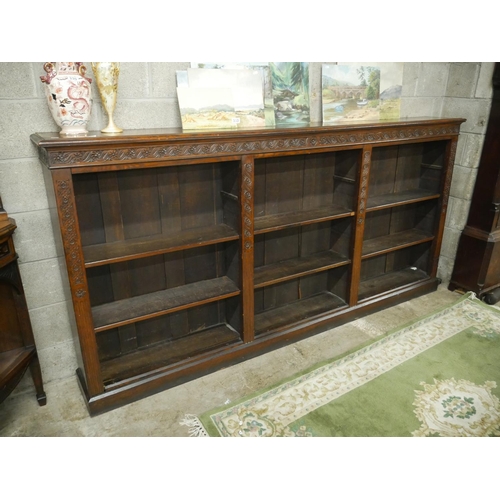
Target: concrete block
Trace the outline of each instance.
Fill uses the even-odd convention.
[[[2,199],[5,210],[12,216],[22,212],[29,212],[48,208],[48,201],[43,176],[42,166],[36,157],[23,159],[6,160],[0,161],[0,182]]]
[[[180,113],[177,100],[169,99],[150,99],[148,100],[129,100],[118,102],[115,115],[115,121],[121,128],[126,129],[161,128],[168,127],[181,127]]]
[[[483,62],[482,61],[475,95],[476,98],[485,98],[489,99],[492,97],[493,91],[492,81],[495,64],[494,62]]]
[[[460,165],[471,168],[476,169],[478,168],[480,162],[482,150],[484,142],[484,135],[478,134],[461,133],[460,136],[464,143],[463,150],[460,160]]]
[[[149,80],[148,63],[143,62],[131,63],[132,62],[124,63],[126,62],[120,64],[120,72],[118,81],[117,102],[121,99],[141,99],[151,96]],[[96,83],[96,96],[99,95]]]
[[[490,110],[490,101],[486,100],[468,99],[448,97],[445,97],[443,102],[442,117],[458,117],[465,118],[468,120],[461,125],[461,131],[462,133],[466,132],[480,134],[484,134],[485,132]]]
[[[422,97],[436,97],[445,95],[445,92],[448,78],[449,68],[449,63],[429,62],[420,63],[418,78],[415,95]]]
[[[450,259],[454,259],[456,255],[457,250],[459,241],[462,231],[450,228],[445,228],[443,235],[442,245],[440,255],[447,257]]]
[[[67,279],[63,280],[63,273],[66,273],[65,263],[62,258],[56,258],[40,261],[24,263],[19,265],[21,275],[26,296],[27,303],[29,310],[65,301],[69,298],[69,291],[67,288]]]
[[[448,206],[445,227],[462,231],[466,223],[469,211],[470,205],[470,200],[466,200],[450,196]]]
[[[316,62],[309,64],[309,78],[310,100],[310,120],[312,123],[317,122],[322,122],[322,65],[327,63]]]
[[[456,198],[461,198],[467,200],[471,200],[475,184],[477,173],[477,169],[468,168],[456,165],[454,168],[453,173],[450,195]]]
[[[418,81],[418,77],[421,63],[417,62],[412,62],[410,63],[404,63],[403,75],[402,92],[402,97],[414,97],[415,95]]]
[[[44,99],[35,99],[33,100],[0,100],[0,160],[7,159],[37,156],[36,149],[30,142],[30,134],[41,131],[50,132],[59,130],[52,117]]]
[[[44,349],[49,348],[53,345],[63,342],[73,341],[73,332],[77,332],[74,326],[74,315],[71,303],[67,302],[58,302],[58,303],[36,308],[29,311],[32,326],[36,344],[38,349]]]
[[[449,74],[445,96],[454,97],[472,98],[474,95],[481,65],[479,64],[481,63],[455,62],[450,64]]]
[[[14,242],[19,258],[19,264],[23,263],[54,258],[58,256],[54,239],[49,209],[30,212],[23,212],[15,215],[15,219],[17,228],[14,234]]]
[[[442,280],[443,284],[446,285],[448,284],[451,278],[453,272],[454,264],[454,260],[444,256],[441,256],[438,263],[437,277]]]
[[[466,145],[467,137],[468,134],[460,133],[459,138],[458,136],[457,148],[455,158],[455,165],[460,164],[458,165],[463,165],[465,149]]]
[[[153,62],[148,64],[150,69],[152,83],[151,96],[157,98],[177,98],[176,86],[177,88],[176,79],[176,70],[186,70],[190,67],[190,63],[186,62]]]
[[[37,91],[35,83],[35,77],[31,64],[20,62],[0,62],[0,80],[2,83],[0,86],[0,99],[29,99],[37,97]]]
[[[44,385],[56,380],[59,380],[73,376],[78,365],[75,349],[73,341],[69,341],[52,345],[52,346],[42,349],[37,349],[41,368]]]
[[[416,97],[412,98],[408,97],[403,97],[401,100],[401,109],[400,114],[402,118],[417,117],[427,117],[431,116],[437,117],[441,115],[442,101],[442,97]]]

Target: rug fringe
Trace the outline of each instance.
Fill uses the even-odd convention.
[[[179,422],[180,424],[188,427],[188,432],[190,437],[209,437],[208,434],[203,425],[196,415],[190,414],[185,414],[184,418]]]

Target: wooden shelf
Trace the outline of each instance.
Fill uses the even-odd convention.
[[[413,229],[370,239],[363,242],[363,247],[362,254],[363,258],[371,257],[426,242],[433,240],[434,236],[431,234],[418,229]]]
[[[344,306],[347,306],[344,300],[328,292],[319,294],[272,309],[260,313],[255,316],[255,332],[257,336],[281,327],[288,326],[311,317],[327,313]]]
[[[209,328],[182,338],[163,343],[153,344],[147,348],[130,353],[114,359],[102,362],[102,376],[106,386],[128,378],[146,374],[151,371],[215,349],[241,341],[240,334],[227,325],[223,324]]]
[[[276,283],[296,278],[317,272],[326,270],[348,264],[351,262],[348,258],[332,251],[327,251],[310,256],[286,260],[280,262],[263,266],[255,269],[254,276],[254,283],[255,289]]]
[[[331,206],[305,211],[278,214],[256,217],[254,223],[254,228],[255,234],[260,234],[273,231],[306,224],[312,224],[345,217],[353,216],[354,212],[337,205],[331,205]]]
[[[92,308],[95,332],[99,332],[165,314],[223,299],[238,295],[240,291],[236,285],[227,277],[222,277],[209,280],[198,282],[130,298],[119,300]]]
[[[367,205],[367,212],[371,211],[384,209],[432,199],[436,199],[440,197],[439,193],[434,193],[430,191],[421,189],[414,190],[411,190],[398,193],[393,193],[375,196],[371,198],[368,198]]]
[[[240,237],[233,229],[226,225],[220,225],[188,230],[166,236],[156,236],[87,246],[83,248],[85,263],[87,268],[140,258],[145,256],[149,256],[219,243],[236,240]]]
[[[379,276],[361,282],[359,286],[358,299],[360,301],[364,300],[379,294],[429,278],[429,276],[423,271],[419,269],[414,270],[410,268],[399,271],[392,272]]]

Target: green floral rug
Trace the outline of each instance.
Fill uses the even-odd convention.
[[[468,436],[500,436],[500,310],[483,303],[472,294],[466,294],[452,305],[386,335],[382,338],[340,358],[325,363],[269,389],[199,416],[186,415],[181,424],[188,426],[191,436],[256,437],[296,437],[443,436],[447,437]]]

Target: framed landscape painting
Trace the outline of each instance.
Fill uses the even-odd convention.
[[[334,122],[341,120],[394,120],[400,118],[400,109],[404,63],[368,62],[354,62],[334,65],[322,65],[322,99],[323,123]]]

